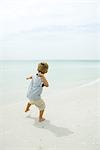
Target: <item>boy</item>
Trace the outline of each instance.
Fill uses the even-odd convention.
[[[49,86],[48,82],[45,77],[44,74],[48,72],[48,64],[44,62],[42,62],[38,64],[38,69],[37,67],[38,73],[35,75],[33,75],[25,79],[29,80],[27,79],[32,79],[31,83],[30,84],[28,91],[27,96],[29,100],[29,102],[28,102],[26,107],[25,112],[29,111],[30,106],[34,104],[36,106],[39,108],[39,122],[46,120],[43,118],[44,108],[45,110],[45,104],[43,100],[41,98],[41,94],[44,86],[48,87]]]

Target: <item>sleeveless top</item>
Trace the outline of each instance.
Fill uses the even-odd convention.
[[[35,74],[37,75],[32,75],[32,79],[28,88],[28,90],[27,95],[28,99],[33,100],[40,100],[41,99],[41,95],[43,88],[44,85],[42,81],[41,82],[41,77],[39,77],[39,74]]]

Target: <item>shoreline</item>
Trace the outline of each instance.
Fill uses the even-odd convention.
[[[62,94],[75,91],[81,88],[85,88],[93,86],[99,86],[100,82],[100,78],[97,79],[93,80],[82,84],[82,83],[78,85],[74,86],[61,89],[56,89],[55,91],[50,89],[50,91],[48,88],[48,91],[44,91],[45,95],[44,93],[43,97],[45,97],[46,93],[45,92],[48,92],[48,95],[51,94],[55,96],[56,95],[59,95],[57,94],[56,94],[57,90],[60,96],[60,94],[64,93]],[[13,104],[14,105],[21,102],[26,101],[24,100],[22,101],[18,100],[20,101],[17,101],[13,102],[15,101],[10,102],[10,104],[5,102],[5,103],[2,102],[0,107],[7,106],[8,105],[12,105]],[[28,100],[26,96],[25,97],[25,94],[23,98],[27,100]]]

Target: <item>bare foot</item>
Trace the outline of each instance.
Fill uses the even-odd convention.
[[[39,118],[39,122],[41,122],[45,120],[45,118]]]
[[[25,109],[25,112],[30,111],[30,109]]]

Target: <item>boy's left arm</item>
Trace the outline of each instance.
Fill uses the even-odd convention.
[[[28,77],[27,76],[26,80],[31,79],[32,79],[32,76]]]

